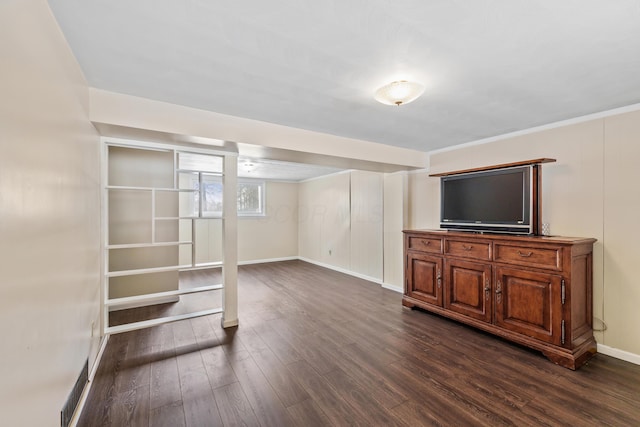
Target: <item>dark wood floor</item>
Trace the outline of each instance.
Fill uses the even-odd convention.
[[[437,316],[401,307],[401,295],[374,284],[299,261],[243,266],[239,272],[240,328],[221,329],[219,314],[111,336],[79,423],[80,426],[327,426],[334,425],[393,426],[441,425],[446,426],[504,425],[525,426],[640,426],[640,367],[600,354],[576,372],[554,365],[539,354]],[[192,272],[180,277],[186,284],[210,280],[204,275],[220,273]]]

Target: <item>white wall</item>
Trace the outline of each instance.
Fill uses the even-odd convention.
[[[267,181],[265,185],[265,205],[266,215],[261,217],[239,217],[237,222],[238,232],[238,256],[239,262],[263,261],[277,259],[298,257],[298,183]],[[196,263],[217,262],[222,261],[222,219],[198,219],[196,223]],[[191,253],[181,257],[181,264],[190,264],[191,260]]]
[[[60,411],[86,359],[95,357],[97,338],[91,339],[91,323],[100,321],[100,246],[99,137],[88,119],[88,86],[45,1],[25,0],[0,2],[0,201],[0,334],[2,341],[0,352],[0,400],[2,424],[9,426],[60,426]],[[94,329],[99,335],[99,322]]]
[[[408,223],[408,180],[406,172],[384,174],[362,171],[353,171],[307,181],[300,184],[299,195],[299,254],[301,258],[381,283],[386,287],[399,291],[403,288],[404,275],[403,266],[403,238],[402,231]]]
[[[630,353],[640,361],[640,337],[636,327],[640,322],[640,285],[635,275],[638,252],[636,245],[640,237],[640,229],[636,224],[640,209],[640,192],[636,189],[640,178],[640,168],[635,164],[640,155],[640,111],[539,131],[483,144],[463,146],[453,150],[434,153],[430,156],[430,172],[435,173],[544,157],[556,158],[557,162],[543,165],[543,221],[550,223],[552,234],[568,236],[591,237],[599,239],[594,248],[594,328],[602,329],[602,319],[609,329],[594,333],[599,344]],[[439,221],[439,178],[429,178],[426,173],[409,174],[410,228],[437,228]]]
[[[384,179],[384,188],[383,192],[384,198],[384,236],[384,279],[383,281],[385,285],[398,291],[402,291],[404,284],[403,243],[403,236],[402,232],[408,224],[408,175],[404,172],[385,174]]]
[[[383,174],[373,172],[353,171],[350,179],[351,191],[350,198],[351,206],[350,229],[350,270],[359,274],[379,280],[383,280],[383,221],[384,217],[383,200]]]
[[[342,173],[311,180],[299,184],[299,255],[310,260],[348,270],[350,266],[350,173]]]
[[[605,345],[638,355],[637,363],[640,363],[640,279],[637,274],[640,257],[638,246],[640,239],[640,190],[638,186],[640,182],[640,170],[638,163],[640,156],[640,111],[608,118],[604,122],[605,126],[604,165],[604,200],[602,207],[604,214],[604,232],[603,237],[604,259],[604,279],[602,300],[597,302],[602,304],[603,315],[608,327],[602,341]]]
[[[293,183],[267,181],[265,190],[266,202],[266,215],[262,217],[238,217],[238,254],[240,262],[255,261],[284,258],[297,257],[298,253],[298,183]]]
[[[310,180],[299,184],[299,255],[304,259],[353,273],[379,282],[383,281],[383,174],[363,171],[353,171]]]

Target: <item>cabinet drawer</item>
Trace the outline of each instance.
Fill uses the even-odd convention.
[[[445,253],[449,255],[476,259],[481,260],[490,260],[490,249],[491,245],[489,242],[469,241],[447,240],[445,246]]]
[[[433,238],[419,237],[410,236],[409,238],[408,247],[409,249],[418,251],[434,253],[442,253],[442,239],[437,238]]]
[[[562,247],[533,247],[496,243],[494,247],[494,257],[495,261],[499,262],[529,266],[557,270],[562,270]]]

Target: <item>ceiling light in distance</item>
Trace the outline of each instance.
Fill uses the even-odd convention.
[[[376,90],[374,97],[377,101],[387,105],[395,105],[399,106],[411,102],[419,97],[423,93],[425,89],[423,85],[419,83],[406,81],[407,80],[401,80],[399,81],[395,81],[383,86]]]
[[[243,170],[244,168],[245,172],[249,173],[253,171],[255,165],[251,162],[250,161],[246,161],[243,165]]]

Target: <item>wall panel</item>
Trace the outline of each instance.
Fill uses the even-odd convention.
[[[100,162],[99,137],[88,119],[88,85],[45,1],[24,0],[0,2],[0,123],[0,272],[0,333],[2,337],[0,373],[0,400],[2,408],[2,424],[9,426],[43,426],[60,425],[60,411],[87,358],[91,365],[96,356],[100,326]]]
[[[345,269],[350,269],[350,173],[343,173],[299,183],[299,252],[301,257]]]
[[[384,249],[383,253],[384,267],[384,276],[383,281],[385,285],[399,289],[403,288],[404,280],[403,257],[403,237],[402,230],[408,227],[408,177],[407,173],[399,172],[400,173],[386,174],[384,177],[384,188],[383,192],[384,204],[383,226],[384,230]]]
[[[362,171],[352,171],[350,179],[350,271],[381,281],[383,280],[383,269],[384,265],[383,256],[383,175],[379,173]]]
[[[640,157],[640,111],[605,118],[605,139],[604,214],[604,317],[608,326],[604,341],[606,345],[638,355],[640,361],[640,334],[637,329],[640,324],[640,280],[638,273],[640,230],[639,224],[640,210],[640,169],[637,164]]]

